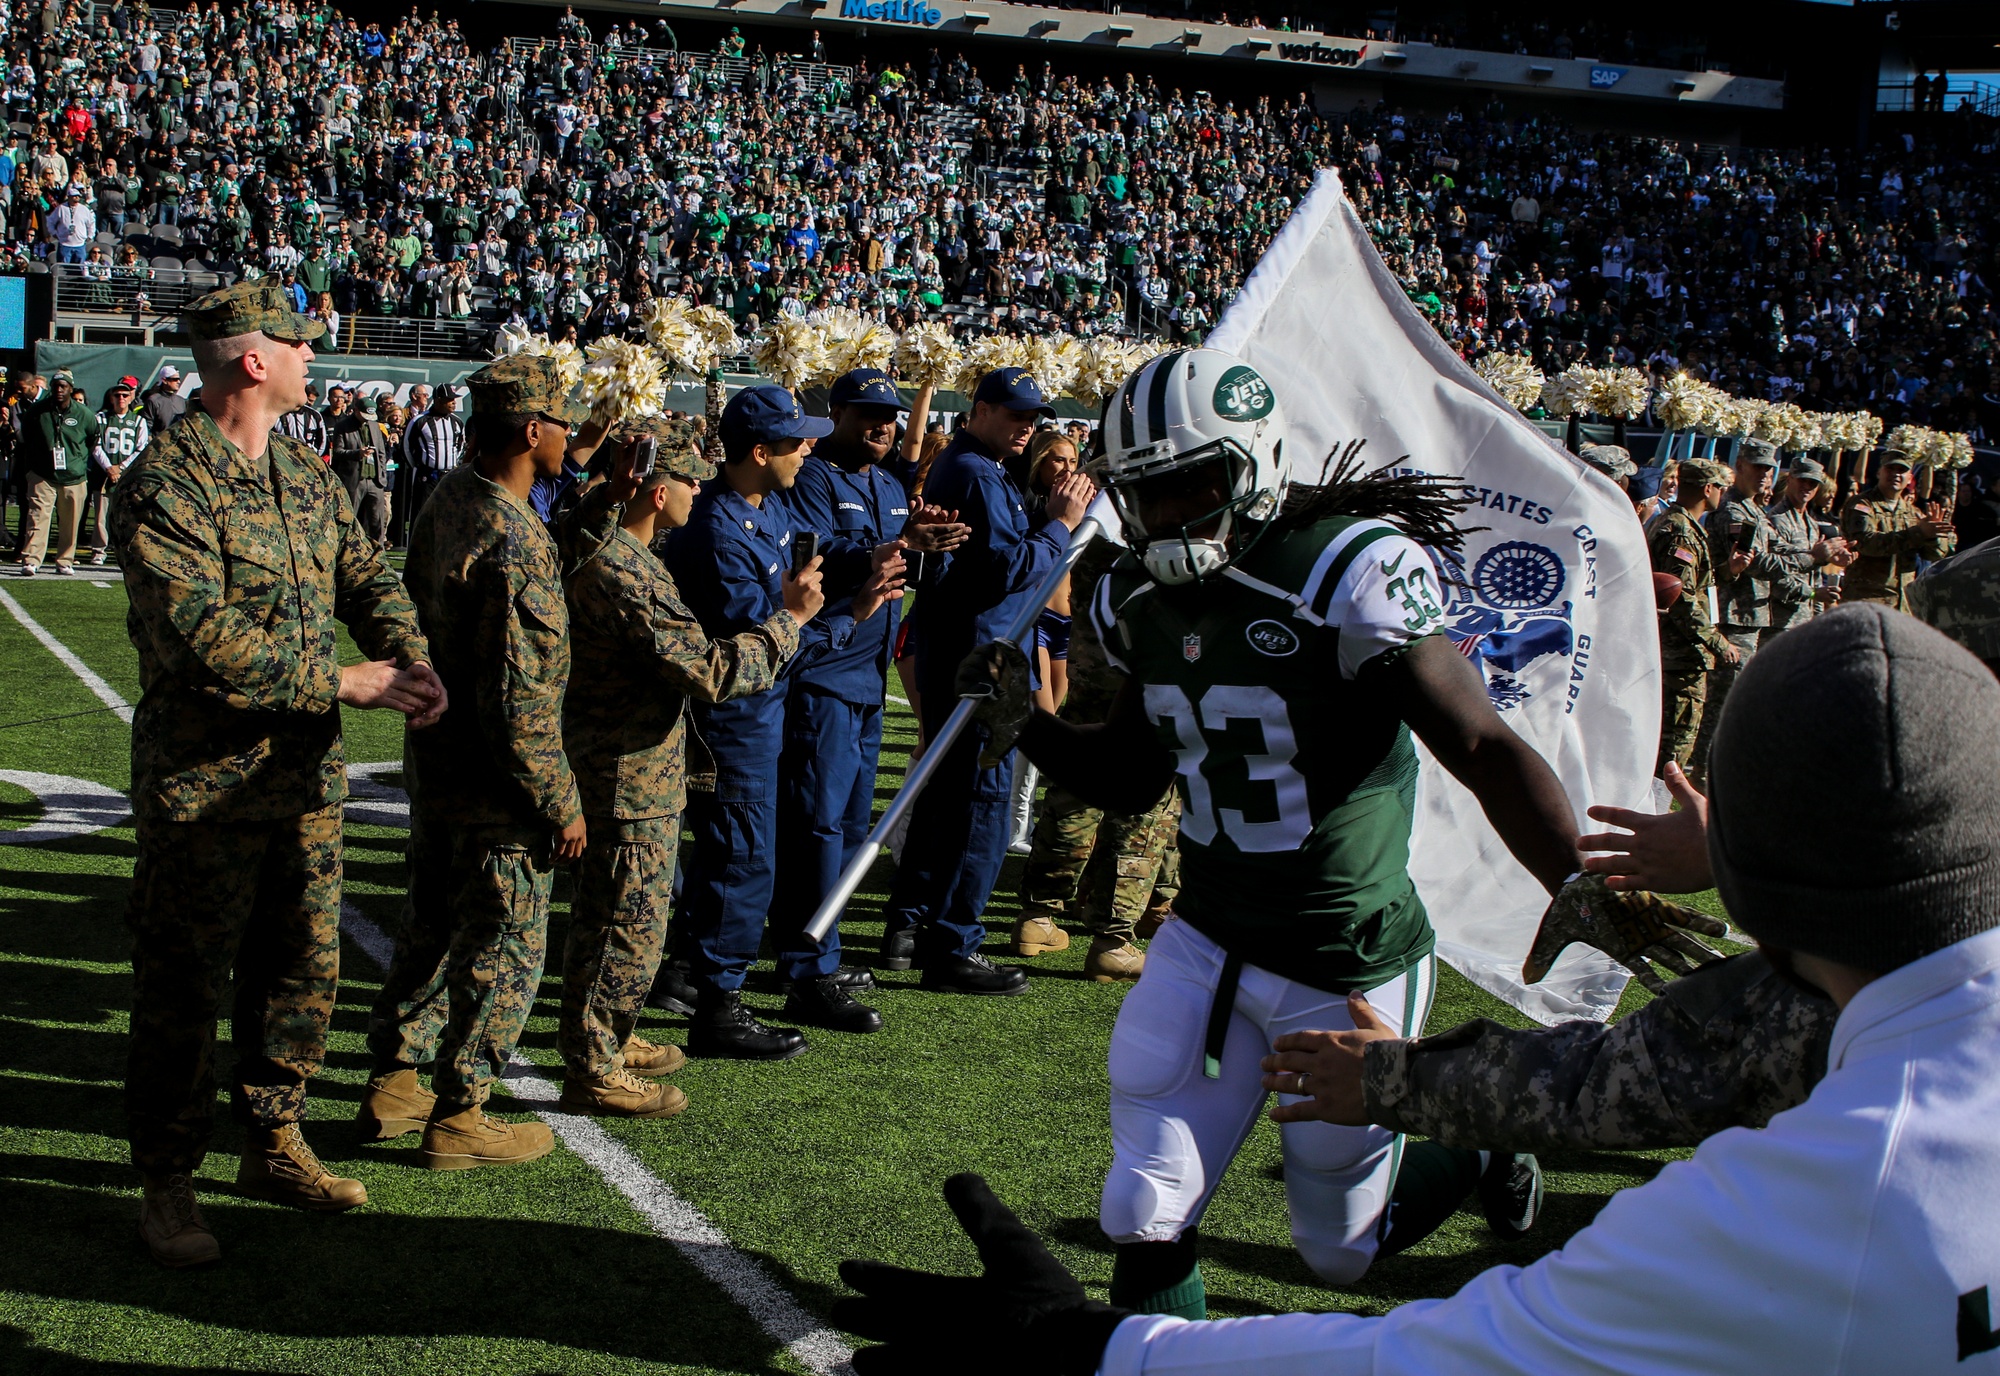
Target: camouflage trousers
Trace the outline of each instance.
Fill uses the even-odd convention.
[[[1692,755],[1694,767],[1704,773],[1716,726],[1720,722],[1723,706],[1736,678],[1757,650],[1765,628],[1725,626],[1720,628],[1723,635],[1740,653],[1734,665],[1720,659],[1707,673],[1702,719]]]
[[[1053,784],[1044,796],[1022,882],[1023,919],[1075,917],[1093,936],[1131,940],[1137,923],[1149,914],[1165,915],[1178,891],[1178,851],[1175,843],[1180,814],[1179,793],[1171,789],[1156,807],[1138,816],[1109,815]]]
[[[665,945],[681,818],[674,816],[639,820],[587,819],[588,844],[576,875],[576,891],[566,937],[558,1047],[568,1074],[577,1076],[602,1076],[622,1065],[622,1047],[634,1032],[645,999],[657,974]]]
[[[1661,740],[1655,766],[1655,777],[1663,776],[1665,765],[1671,760],[1686,770],[1692,758],[1703,715],[1708,671],[1699,667],[1688,668],[1668,667],[1663,670]]]
[[[144,1173],[194,1173],[204,1157],[213,1133],[215,1027],[222,995],[234,971],[232,1107],[239,1121],[265,1129],[303,1120],[306,1080],[320,1068],[337,993],[342,862],[342,806],[335,804],[299,817],[263,822],[177,822],[138,820],[138,856],[127,917],[133,936],[134,981],[126,1102],[134,1164]]]
[[[544,967],[554,866],[552,836],[546,828],[497,825],[455,826],[414,806],[409,846],[408,893],[390,967],[371,1013],[368,1040],[377,1074],[432,1063],[434,1091],[447,1109],[483,1104],[515,1047],[530,1015]]]

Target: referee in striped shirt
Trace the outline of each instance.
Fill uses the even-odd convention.
[[[401,525],[407,529],[437,483],[463,459],[466,442],[465,427],[455,414],[459,406],[460,388],[445,383],[436,389],[430,409],[409,423],[403,441],[404,455],[411,474],[410,499]]]
[[[276,427],[279,433],[306,444],[325,462],[329,460],[331,452],[329,427],[319,407],[319,392],[317,386],[309,384],[305,404],[281,416]]]

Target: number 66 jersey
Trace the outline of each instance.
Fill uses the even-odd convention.
[[[1444,627],[1435,569],[1419,545],[1384,521],[1336,516],[1289,528],[1281,521],[1229,568],[1197,584],[1158,585],[1127,555],[1100,581],[1091,613],[1110,662],[1143,687],[1144,712],[1176,763],[1183,881],[1175,913],[1245,962],[1331,993],[1372,988],[1394,978],[1429,954],[1435,938],[1407,870],[1418,767],[1409,732],[1381,675],[1357,677],[1364,666]]]

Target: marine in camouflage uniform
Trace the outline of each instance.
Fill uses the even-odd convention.
[[[1842,584],[1842,602],[1873,602],[1906,611],[1905,590],[1916,576],[1917,559],[1938,560],[1953,552],[1957,538],[1952,532],[1934,533],[1921,528],[1927,515],[1907,494],[1911,463],[1905,455],[1893,450],[1884,453],[1877,489],[1851,497],[1841,514],[1841,531],[1859,555],[1845,573]]]
[[[671,574],[631,530],[621,526],[595,547],[578,547],[582,532],[573,518],[563,525],[563,549],[572,649],[579,671],[570,682],[563,706],[563,742],[579,786],[588,835],[567,934],[558,1045],[566,1068],[565,1103],[575,1081],[611,1082],[621,1069],[650,1069],[667,1049],[638,1044],[648,1054],[648,1067],[629,1067],[627,1048],[662,958],[685,795],[689,700],[713,702],[769,688],[798,643],[799,623],[783,610],[752,631],[712,642],[680,599]],[[699,451],[699,431],[684,423],[655,419],[622,424],[605,441],[614,454],[642,433],[657,438],[660,481],[705,482],[717,470]],[[631,1085],[613,1101],[639,1100]],[[575,1107],[604,1111],[579,1099]]]
[[[1155,929],[1169,912],[1178,887],[1179,796],[1171,787],[1156,807],[1138,816],[1110,814],[1086,804],[1059,784],[1051,784],[1045,795],[1022,880],[1022,914],[1016,937],[1016,951],[1031,955],[1030,944],[1042,949],[1030,924],[1074,916],[1093,937],[1093,947],[1122,948],[1134,940],[1141,924]],[[1067,697],[1059,715],[1080,725],[1103,722],[1123,681],[1105,658],[1090,617],[1083,616],[1072,621]],[[1098,579],[1117,559],[1119,548],[1100,538],[1087,550],[1072,575],[1072,605],[1089,606]]]
[[[1714,582],[1710,539],[1689,504],[1702,505],[1706,487],[1731,481],[1727,468],[1707,460],[1686,460],[1679,465],[1680,499],[1648,536],[1652,572],[1672,575],[1680,580],[1683,592],[1659,618],[1662,670],[1662,729],[1655,773],[1660,774],[1670,760],[1686,768],[1692,756],[1703,713],[1709,671],[1727,656],[1728,643],[1714,626],[1709,615],[1708,592]]]
[[[368,1037],[378,1079],[432,1062],[436,1104],[429,1114],[431,1128],[484,1104],[529,1017],[544,965],[556,836],[582,817],[578,787],[562,746],[561,713],[571,666],[568,617],[555,542],[527,502],[468,462],[442,478],[413,524],[404,576],[453,705],[438,727],[407,737],[405,765],[412,805],[408,897],[391,964],[372,1012]],[[569,425],[583,418],[567,401],[553,362],[544,358],[515,355],[488,365],[470,378],[475,419],[498,429],[510,417],[539,416]],[[575,513],[580,547],[602,543],[617,512],[600,486]]]
[[[134,986],[126,1101],[134,1165],[150,1177],[189,1176],[200,1167],[213,1133],[215,1017],[234,970],[232,1105],[239,1122],[269,1132],[304,1119],[307,1081],[322,1064],[338,979],[342,805],[348,793],[341,737],[338,625],[345,625],[366,656],[407,666],[430,659],[414,610],[395,575],[354,527],[342,489],[308,448],[274,433],[262,455],[248,456],[198,407],[148,444],[112,491],[110,525],[129,600],[128,633],[138,655],[142,695],[133,719],[131,768],[138,848],[128,919],[134,935]],[[278,305],[278,287],[250,282],[203,297],[188,308],[188,329],[197,343],[260,331],[287,344],[311,340],[324,328]]]

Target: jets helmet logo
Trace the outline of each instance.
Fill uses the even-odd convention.
[[[1239,364],[1226,370],[1219,379],[1213,392],[1212,403],[1217,414],[1226,419],[1238,421],[1255,421],[1269,416],[1274,409],[1275,399],[1269,384],[1252,368]]]
[[[1191,663],[1199,660],[1202,652],[1201,637],[1193,633],[1182,636],[1182,650],[1185,660]]]

